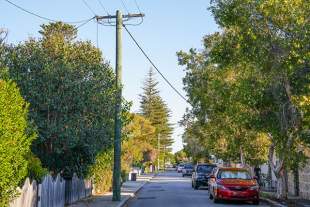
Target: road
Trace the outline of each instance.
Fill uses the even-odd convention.
[[[206,207],[206,206],[210,207],[214,206],[219,207],[234,207],[238,206],[247,207],[253,207],[252,203],[236,202],[223,202],[219,204],[214,204],[213,201],[208,198],[206,189],[194,190],[191,186],[191,181],[189,177],[182,178],[182,175],[175,172],[171,172],[167,171],[169,172],[162,173],[153,179],[142,188],[135,198],[130,201],[127,206],[130,207]],[[270,206],[261,202],[260,206],[264,207]]]

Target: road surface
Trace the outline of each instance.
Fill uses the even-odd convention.
[[[253,207],[252,203],[236,202],[223,202],[219,204],[214,204],[213,201],[208,198],[206,189],[194,190],[191,186],[191,181],[190,177],[183,178],[182,175],[172,171],[168,172],[162,173],[153,179],[142,188],[135,198],[130,201],[127,206],[130,207],[207,207],[234,207],[238,206],[247,207]],[[262,202],[259,206],[266,207],[270,205],[263,203]]]

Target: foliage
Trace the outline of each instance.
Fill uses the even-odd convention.
[[[182,150],[178,151],[174,154],[174,159],[176,164],[182,163],[186,161],[188,161],[188,157],[187,154],[183,148]]]
[[[257,1],[253,0],[243,1],[237,0],[233,1],[213,0],[210,8],[222,32],[204,37],[204,49],[201,53],[193,49],[188,53],[178,52],[180,65],[186,65],[186,76],[184,80],[185,88],[194,107],[184,119],[187,126],[198,126],[201,132],[199,138],[206,145],[208,149],[224,159],[243,160],[256,165],[266,160],[269,145],[269,162],[279,182],[278,196],[285,197],[285,179],[281,175],[292,163],[287,160],[296,155],[296,145],[307,141],[309,132],[309,102],[310,76],[309,62],[310,54],[308,49],[309,37],[309,18],[310,4],[304,0],[282,1]],[[279,161],[276,165],[272,160],[273,150],[276,150]]]
[[[113,149],[111,149],[106,151],[102,152],[97,155],[95,163],[89,168],[88,176],[92,178],[94,182],[95,186],[95,192],[99,194],[101,194],[110,191],[112,188],[112,184],[113,170],[112,172],[113,166]]]
[[[154,150],[153,146],[149,142],[149,137],[154,136],[155,129],[148,120],[141,116],[136,114],[132,114],[132,118],[128,125],[124,129],[126,135],[127,133],[127,138],[123,140],[122,147],[122,165],[124,169],[127,168],[127,170],[134,165],[139,165],[142,163],[151,160],[145,160],[144,154]]]
[[[43,177],[49,173],[48,170],[48,169],[42,167],[42,164],[39,158],[31,152],[29,152],[26,156],[26,157],[28,164],[28,173],[27,177],[28,177],[31,179],[33,179],[39,182],[43,179]]]
[[[110,65],[103,60],[101,52],[88,41],[76,41],[77,29],[70,25],[59,22],[43,25],[40,33],[43,37],[39,39],[31,39],[16,46],[12,46],[7,49],[6,62],[9,69],[10,77],[16,81],[24,98],[30,103],[30,116],[34,121],[38,129],[39,136],[33,146],[33,151],[42,161],[43,166],[56,173],[61,172],[65,176],[72,176],[74,171],[79,175],[85,174],[89,165],[94,163],[97,154],[110,148],[112,142],[114,117],[114,99],[115,95],[114,76]]]
[[[28,120],[28,111],[29,105],[21,96],[16,84],[11,81],[0,80],[0,170],[0,206],[4,206],[8,205],[8,201],[16,195],[16,189],[24,180],[27,175],[29,161],[26,159],[26,155],[30,152],[30,146],[36,135],[30,128]]]
[[[165,153],[171,152],[171,146],[173,142],[171,135],[173,130],[171,124],[169,123],[169,119],[171,115],[166,103],[162,99],[159,94],[159,90],[157,88],[158,82],[156,81],[154,72],[152,68],[148,72],[143,88],[143,92],[140,96],[141,100],[140,102],[141,114],[150,121],[153,126],[155,127],[156,131],[154,136],[150,136],[149,142],[153,145],[152,146],[157,148],[158,142],[158,138],[160,137],[161,154],[165,157]]]

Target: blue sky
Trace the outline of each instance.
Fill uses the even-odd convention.
[[[180,50],[188,51],[191,48],[201,48],[202,39],[204,35],[212,33],[219,30],[213,18],[207,9],[209,5],[209,0],[136,0],[145,16],[143,24],[139,26],[128,26],[129,29],[152,59],[160,70],[181,93],[185,95],[183,90],[182,79],[185,74],[182,67],[178,66],[177,61],[176,52]],[[135,112],[139,110],[139,99],[138,95],[141,91],[142,83],[148,70],[151,66],[124,31],[123,34],[123,81],[124,85],[123,96],[128,100],[133,101],[132,111]],[[43,1],[35,0],[10,0],[13,2],[29,10],[46,17],[64,21],[73,21],[86,19],[95,15],[84,5],[83,0],[47,0]],[[39,37],[40,25],[48,22],[23,12],[14,7],[3,0],[0,0],[0,27],[8,29],[9,33],[7,42],[12,43],[17,43],[25,40],[30,37]],[[168,105],[172,112],[171,122],[176,123],[173,137],[175,141],[173,148],[174,152],[182,148],[182,141],[181,137],[183,130],[177,123],[182,117],[188,104],[177,95],[163,80],[159,75],[157,75],[161,95]],[[109,60],[114,68],[115,60],[115,27],[110,27],[98,26],[98,44],[106,59]],[[126,13],[122,5],[120,0],[85,0],[98,16],[106,14],[98,2],[99,1],[103,4],[110,14],[115,14],[116,9],[119,9]],[[96,46],[97,42],[97,24],[93,21],[79,29],[78,38],[84,40],[91,40]],[[125,5],[131,13],[138,12],[137,8],[133,0],[124,0]]]

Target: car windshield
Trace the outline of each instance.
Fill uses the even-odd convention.
[[[187,169],[192,169],[194,167],[191,165],[185,165],[184,168]]]
[[[198,165],[197,168],[197,172],[200,173],[211,173],[215,166],[209,165]]]
[[[244,170],[240,171],[242,170],[223,170],[219,172],[218,177],[218,178],[223,179],[251,179],[251,178],[248,172]]]

